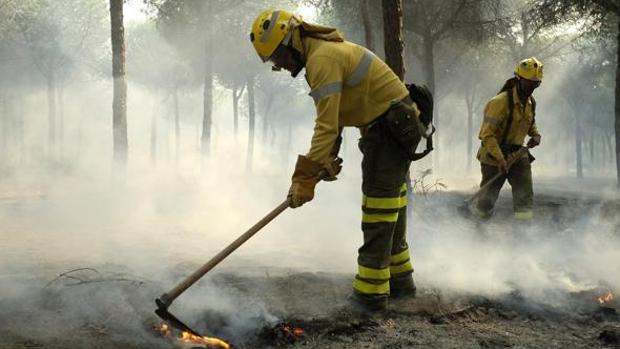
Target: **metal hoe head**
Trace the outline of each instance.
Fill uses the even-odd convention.
[[[248,230],[201,267],[186,278],[167,293],[165,293],[155,300],[157,307],[154,313],[172,327],[199,337],[205,337],[188,326],[167,310],[174,300],[203,276],[225,258],[255,234],[277,216],[290,206],[290,199],[286,199],[266,216]]]
[[[203,337],[201,334],[194,330],[184,323],[178,319],[178,318],[168,311],[168,306],[166,302],[160,298],[157,298],[155,301],[157,308],[155,312],[159,317],[170,325],[174,328],[183,332],[187,332],[191,334],[196,336]]]

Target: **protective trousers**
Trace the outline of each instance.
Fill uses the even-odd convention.
[[[501,189],[507,178],[512,188],[513,202],[514,218],[524,220],[528,220],[532,218],[533,194],[531,167],[530,161],[527,156],[516,161],[510,168],[507,176],[503,176],[498,179],[486,190],[482,193],[478,199],[476,207],[477,214],[483,217],[488,217],[492,214],[493,208],[499,195]],[[481,186],[485,185],[491,178],[497,174],[499,170],[497,167],[482,163],[481,165],[482,179]]]
[[[363,153],[362,168],[362,189],[363,193],[362,214],[362,229],[364,237],[364,243],[358,251],[358,272],[353,282],[354,296],[368,303],[385,301],[390,294],[390,290],[413,289],[413,267],[406,240],[407,190],[405,183],[410,162],[403,150],[396,144],[381,117],[363,133],[358,146]]]

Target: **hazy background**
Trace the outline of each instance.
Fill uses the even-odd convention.
[[[111,56],[107,2],[95,0],[65,1],[0,1],[0,300],[13,305],[34,287],[42,287],[61,272],[81,267],[115,268],[158,284],[157,292],[171,287],[186,274],[172,272],[180,265],[196,266],[206,261],[285,199],[296,155],[308,151],[315,110],[303,77],[294,80],[261,64],[248,39],[253,17],[268,5],[262,1],[212,1],[212,33],[203,33],[200,2],[128,0],[125,6],[127,53],[129,157],[126,172],[119,174],[112,169]],[[480,178],[475,154],[483,106],[499,89],[520,59],[535,55],[545,63],[545,80],[535,93],[538,103],[536,120],[543,137],[533,167],[536,194],[555,196],[553,210],[541,209],[532,225],[518,225],[507,217],[511,209],[509,192],[499,200],[503,211],[486,226],[457,217],[455,208],[463,197],[435,192],[414,195],[409,236],[419,287],[493,295],[519,289],[530,298],[561,306],[563,294],[602,285],[619,289],[620,242],[615,208],[610,212],[606,202],[616,200],[613,122],[615,47],[611,29],[582,20],[548,27],[528,17],[533,5],[525,1],[476,2],[471,18],[427,16],[425,25],[415,8],[425,1],[404,1],[407,81],[429,84],[427,53],[417,25],[434,26],[433,66],[438,128],[434,155],[412,165],[413,178],[420,180],[422,170],[433,169],[424,183],[443,182],[449,191],[462,190],[472,193]],[[315,200],[301,208],[285,212],[217,268],[222,271],[245,272],[319,271],[355,274],[357,249],[362,241],[360,226],[361,171],[357,129],[346,130],[343,148],[344,169],[338,181],[318,184]],[[339,27],[351,41],[365,44],[360,9],[348,1],[269,2],[302,13],[306,19]],[[208,58],[214,71],[211,139],[203,144],[204,40],[209,42]],[[380,2],[369,2],[375,53],[383,56]],[[460,2],[444,0],[425,4],[448,16]],[[247,94],[249,83],[255,88],[255,114],[251,114]],[[235,130],[233,99],[238,99],[238,126]],[[156,294],[146,293],[139,301],[149,305]],[[493,26],[461,26],[476,20]],[[161,9],[182,8],[173,16]]]

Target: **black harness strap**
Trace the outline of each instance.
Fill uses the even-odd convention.
[[[433,151],[433,141],[432,136],[435,132],[436,129],[435,129],[434,125],[430,124],[430,127],[432,127],[431,133],[423,136],[426,140],[426,148],[423,152],[419,153],[414,153],[411,157],[411,161],[416,161],[423,158],[431,152]]]
[[[504,91],[507,93],[508,101],[508,117],[505,129],[504,129],[502,137],[500,144],[500,147],[503,151],[506,150],[510,152],[514,151],[512,145],[507,143],[507,137],[510,130],[512,126],[514,109],[514,98],[512,89]],[[532,108],[533,118],[530,128],[535,122],[536,108],[536,102],[533,96],[529,96],[532,104],[531,110]],[[519,148],[514,147],[515,150]]]
[[[506,91],[508,99],[508,117],[507,121],[502,137],[500,144],[501,147],[505,146],[508,134],[512,126],[513,117],[514,105],[514,100],[513,93],[512,89],[510,89]]]

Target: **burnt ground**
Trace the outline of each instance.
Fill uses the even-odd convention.
[[[270,312],[272,319],[262,314],[248,320],[253,328],[237,338],[235,320],[230,314],[213,310],[191,315],[190,320],[198,330],[230,340],[238,348],[554,348],[603,348],[620,346],[620,319],[618,302],[600,306],[594,301],[605,289],[595,289],[567,295],[572,307],[560,309],[524,300],[517,291],[495,298],[450,293],[421,288],[416,298],[392,301],[386,315],[362,316],[350,312],[343,301],[350,290],[349,276],[311,273],[304,273],[273,277],[243,277],[221,272],[213,279],[214,284],[239,298],[240,302],[257,298]],[[36,310],[25,314],[17,307],[3,313],[0,325],[0,348],[151,348],[200,347],[182,345],[175,340],[159,336],[152,327],[160,323],[143,301],[153,297],[153,286],[110,281],[104,289],[94,283],[45,289],[32,293]],[[285,321],[290,328],[301,328],[305,332],[298,336],[286,334],[277,325]],[[110,293],[122,298],[121,306],[114,306]],[[91,301],[96,309],[89,309],[80,302]],[[74,313],[68,321],[66,313]],[[0,304],[4,310],[10,307]],[[183,317],[181,309],[177,315]]]
[[[611,290],[603,283],[573,292],[559,292],[554,296],[562,299],[561,305],[533,300],[524,296],[516,284],[511,291],[489,296],[451,290],[428,288],[420,284],[416,298],[390,301],[389,312],[380,315],[362,316],[351,313],[345,304],[350,291],[351,275],[284,271],[243,274],[222,269],[197,286],[198,292],[206,292],[202,304],[195,306],[185,302],[175,305],[173,311],[201,332],[228,340],[237,348],[377,348],[384,349],[407,348],[607,348],[620,347],[620,302],[616,299],[600,306],[595,299]],[[169,285],[135,276],[124,265],[99,265],[94,269],[80,270],[61,276],[41,274],[20,276],[20,287],[11,294],[0,297],[0,349],[19,348],[192,348],[201,346],[181,343],[174,338],[161,336],[154,328],[161,323],[153,313],[153,300]],[[559,197],[555,195],[538,195],[537,210],[546,222],[558,226],[558,231],[577,223],[577,212],[592,210],[602,217],[615,217],[619,211],[617,202],[585,197]],[[499,212],[497,217],[481,226],[481,234],[493,235],[504,218]],[[179,277],[194,269],[196,265],[180,265],[172,272]],[[282,330],[283,323],[292,328],[300,328],[305,332],[300,335],[291,335]],[[436,199],[457,202],[464,197],[459,194],[447,194]],[[509,207],[509,200],[500,202],[499,208]],[[195,291],[189,298],[200,298]]]

